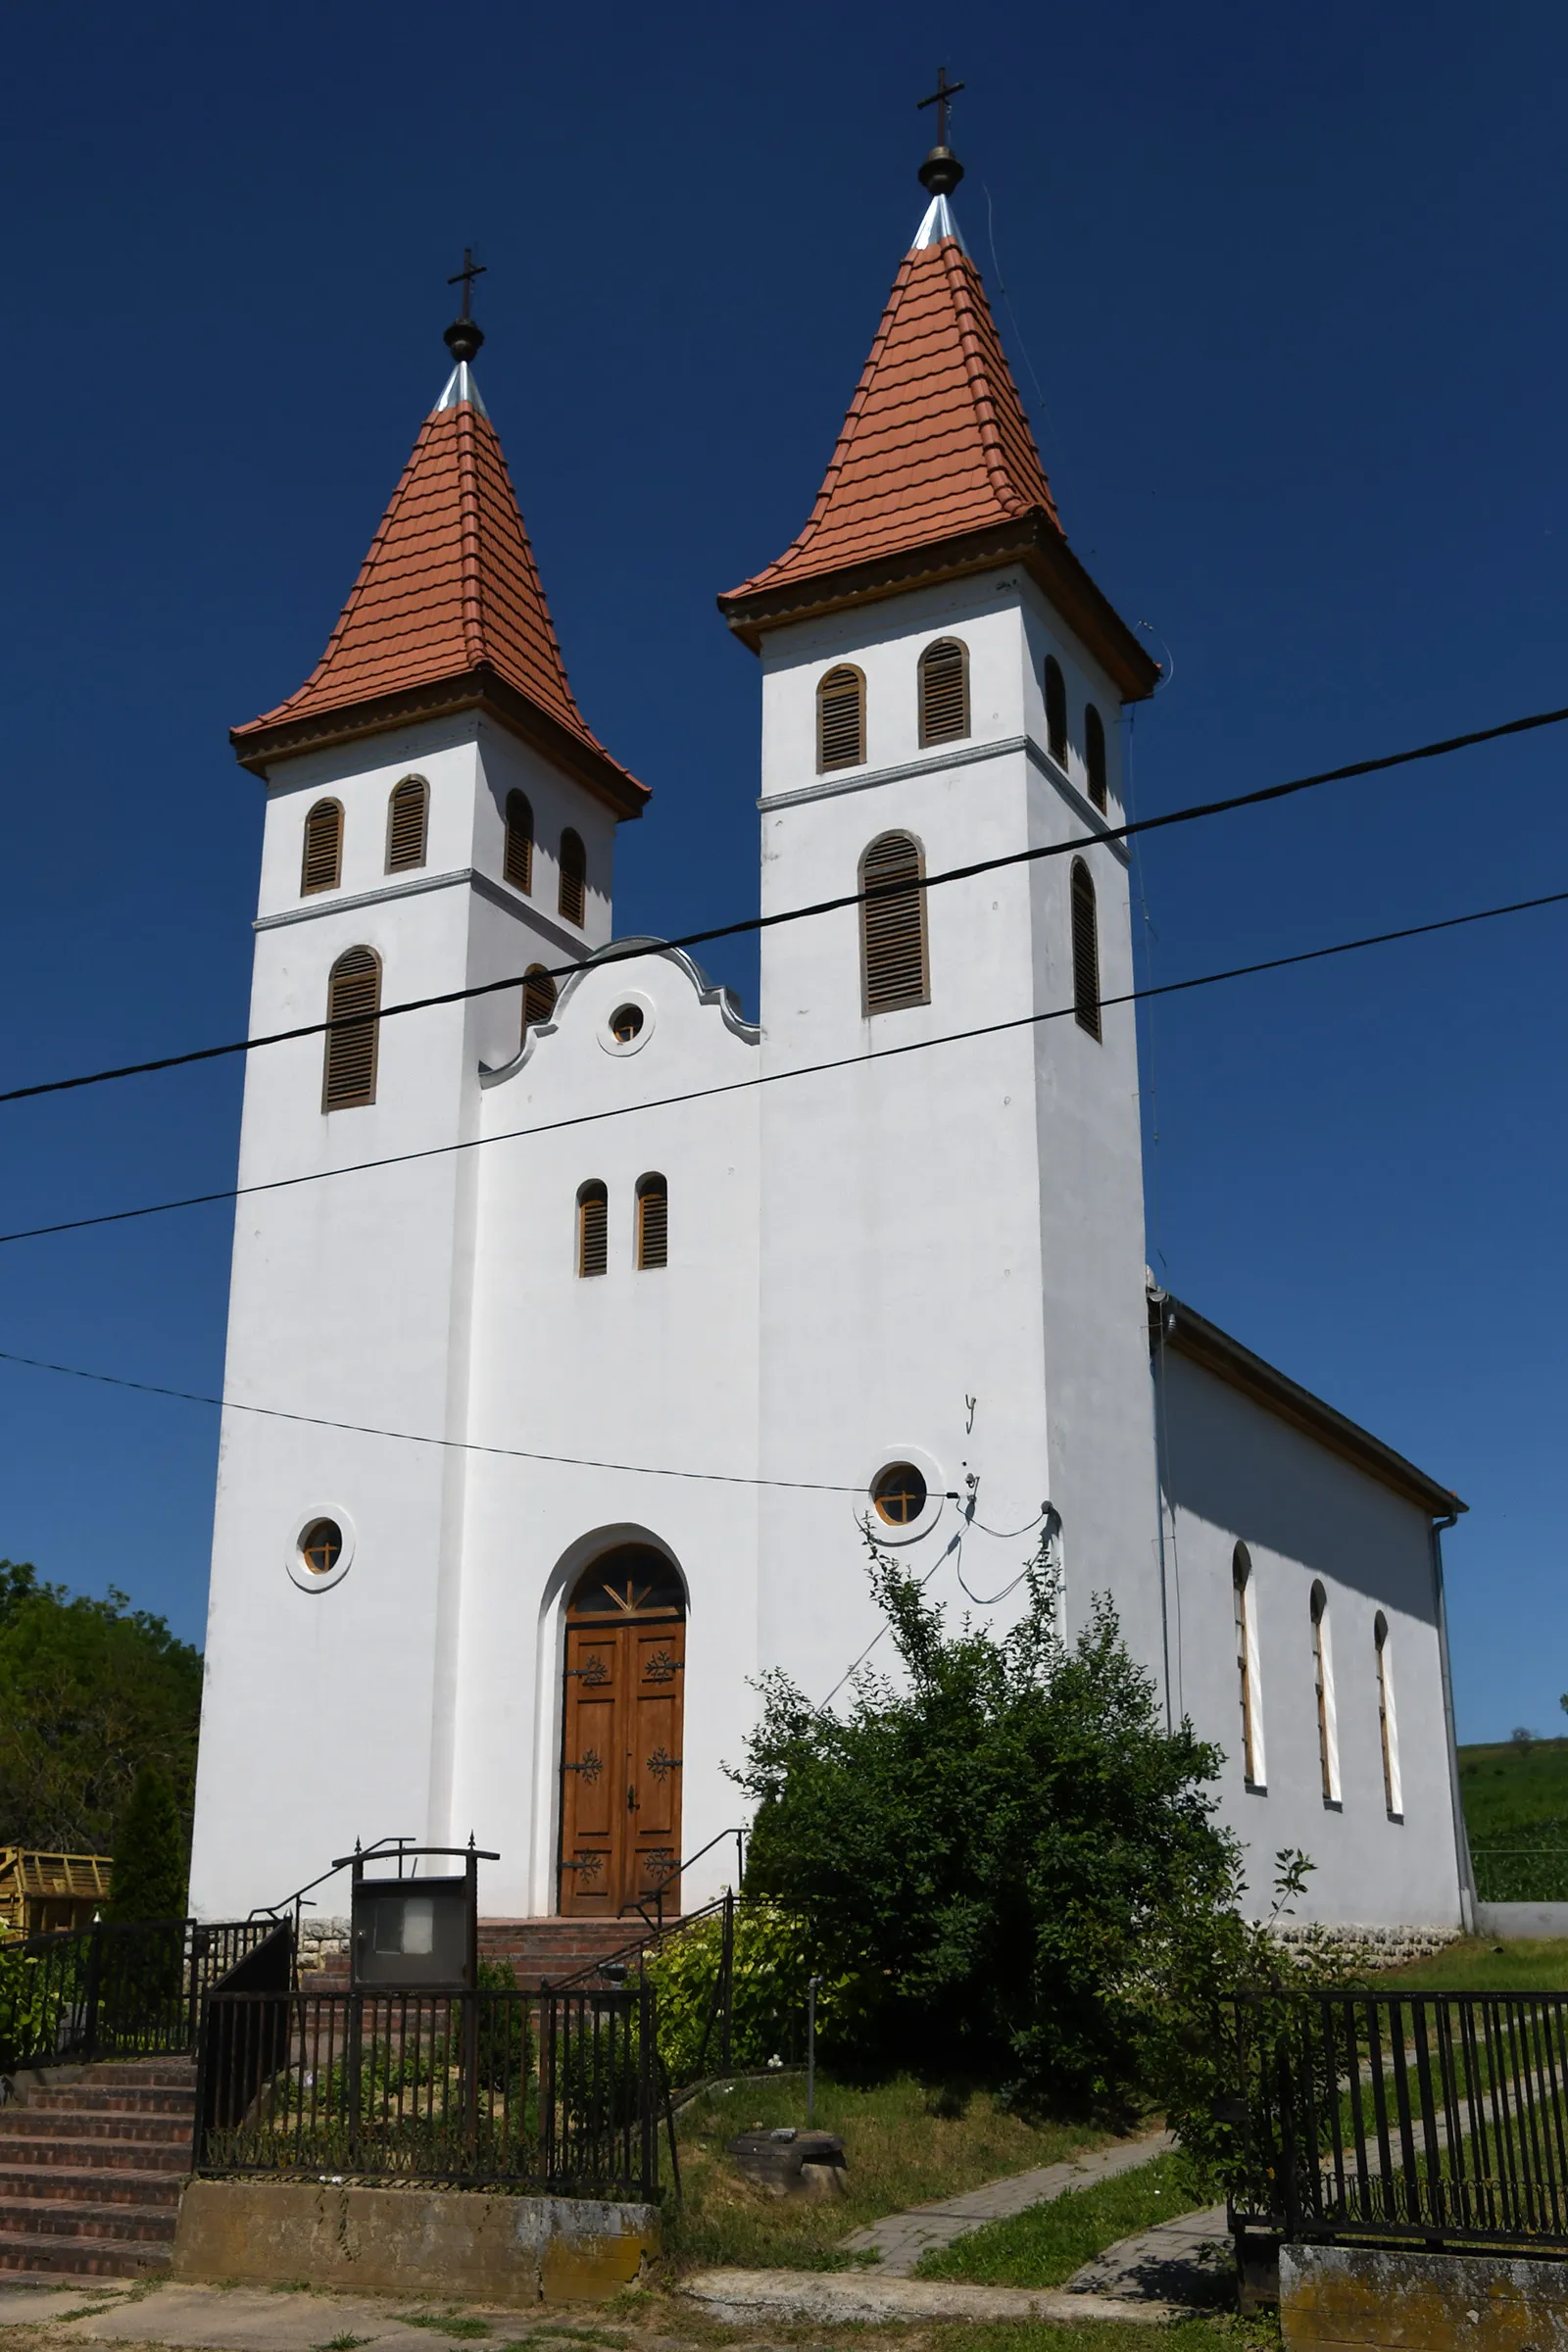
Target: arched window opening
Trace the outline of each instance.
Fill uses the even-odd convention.
[[[639,1180],[636,1190],[636,1263],[639,1270],[661,1268],[667,1264],[668,1211],[666,1179],[661,1174],[649,1172]]]
[[[864,763],[864,678],[858,669],[843,663],[829,670],[818,683],[817,694],[818,771],[823,772]]]
[[[608,1270],[608,1191],[604,1182],[590,1181],[579,1188],[577,1199],[577,1274],[581,1278],[605,1275]]]
[[[330,969],[326,1018],[334,1024],[325,1034],[322,1099],[322,1111],[371,1104],[375,1099],[378,1051],[378,1014],[381,968],[378,956],[368,947],[355,947],[341,956]]]
[[[580,928],[584,925],[586,891],[586,852],[581,837],[569,827],[562,834],[560,850],[560,876],[559,910],[564,919]]]
[[[861,861],[860,888],[869,895],[862,902],[861,918],[864,1012],[868,1015],[930,1002],[925,920],[925,894],[919,885],[922,871],[919,848],[909,835],[900,832],[880,836],[866,851]]]
[[[531,894],[534,828],[532,807],[523,793],[514,790],[508,794],[505,809],[504,880],[527,894]]]
[[[534,965],[528,968],[524,976],[522,1006],[522,1037],[524,1042],[530,1030],[550,1021],[553,1017],[557,1002],[557,985],[545,967]]]
[[[1063,673],[1054,657],[1048,656],[1044,667],[1044,680],[1048,748],[1053,758],[1062,766],[1066,767],[1068,751],[1066,688]]]
[[[1390,1629],[1385,1612],[1378,1610],[1374,1625],[1381,1750],[1387,1814],[1392,1821],[1403,1822],[1402,1797]]]
[[[1331,1634],[1326,1591],[1321,1581],[1314,1581],[1310,1594],[1315,1692],[1322,1794],[1325,1805],[1338,1805],[1341,1800],[1336,1706],[1333,1672]]]
[[[386,860],[386,871],[390,873],[423,866],[426,858],[428,789],[423,778],[408,777],[395,787],[389,798]]]
[[[961,641],[946,639],[927,647],[919,661],[919,740],[922,746],[967,737],[969,730],[967,650]]]
[[[1101,1001],[1096,900],[1093,882],[1085,862],[1075,858],[1070,874],[1071,933],[1075,1018],[1079,1026],[1096,1041],[1102,1040]]]
[[[324,800],[316,804],[307,814],[304,827],[301,883],[301,896],[335,888],[339,885],[343,822],[343,809],[336,800]]]
[[[1245,1543],[1236,1544],[1233,1554],[1233,1592],[1235,1643],[1242,1726],[1244,1778],[1248,1788],[1260,1792],[1266,1788],[1258,1652],[1250,1557]]]
[[[1089,797],[1096,809],[1102,813],[1106,812],[1108,800],[1105,733],[1102,719],[1097,708],[1091,703],[1085,709],[1085,760]]]

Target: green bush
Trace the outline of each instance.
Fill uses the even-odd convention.
[[[1070,1646],[1057,1632],[1054,1581],[1044,1547],[1026,1571],[1021,1618],[1000,1639],[967,1621],[954,1634],[907,1569],[869,1543],[871,1581],[904,1669],[899,1682],[862,1674],[843,1717],[815,1709],[782,1674],[763,1679],[763,1710],[739,1780],[757,1806],[746,1886],[812,1922],[808,1945],[835,1991],[823,2014],[823,2050],[847,2062],[979,2076],[1026,2106],[1125,2116],[1197,2080],[1197,2051],[1212,2046],[1218,1996],[1239,1947],[1239,1847],[1211,1817],[1219,1753],[1183,1725],[1167,1731],[1151,1677],[1129,1656],[1108,1601],[1098,1600]]]
[[[821,1970],[808,1920],[802,1914],[768,1902],[742,1900],[735,1907],[732,1951],[729,2066],[740,2072],[760,2072],[777,2060],[794,2064],[804,2059],[808,1979]],[[723,1921],[715,1914],[677,1933],[649,1959],[648,1973],[657,1993],[660,2053],[671,2082],[680,2086],[716,2073],[723,2062],[722,2025],[714,2006],[722,1968]],[[819,1984],[817,2001],[818,2033],[830,2030],[843,2011],[850,1989],[843,1978]]]
[[[187,1855],[186,1842],[172,1786],[158,1764],[141,1764],[117,1826],[112,1870],[112,1892],[108,1915],[116,1923],[184,1919],[186,1902]]]

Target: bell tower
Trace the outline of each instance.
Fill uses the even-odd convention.
[[[1126,852],[1107,836],[1120,814],[1120,708],[1152,692],[1158,669],[1071,550],[952,199],[963,171],[947,138],[945,79],[936,144],[919,171],[929,202],[897,276],[810,516],[781,558],[718,601],[731,628],[762,662],[762,913],[876,888],[876,902],[762,933],[761,1049],[772,1073],[830,1065],[761,1091],[761,1473],[787,1480],[804,1461],[889,1494],[876,1533],[924,1573],[968,1508],[991,1530],[1028,1529],[1048,1498],[1059,1518],[1069,1629],[1098,1591],[1112,1592],[1134,1650],[1157,1669],[1161,1656],[1135,1028],[1123,996],[1132,984]],[[815,1560],[807,1507],[780,1494],[763,1520],[761,1646],[820,1699],[873,1627],[852,1525],[831,1564]],[[1049,854],[973,879],[922,887],[948,869],[1029,852]],[[801,1607],[801,1577],[823,1576],[825,1607]],[[1013,1576],[1028,1539],[994,1553]]]
[[[521,1041],[522,988],[385,1019],[382,1008],[572,960],[609,940],[615,827],[641,814],[648,793],[591,733],[571,690],[505,458],[472,371],[484,336],[471,316],[472,260],[465,260],[462,314],[445,333],[452,364],[319,662],[298,693],[232,733],[239,763],[264,783],[267,801],[250,1020],[253,1036],[336,1017],[351,1025],[252,1055],[243,1111],[224,1392],[220,1441],[191,1894],[198,1914],[231,1917],[284,1895],[360,1838],[397,1833],[440,1844],[471,1825],[449,1820],[466,1471],[470,1305],[480,1069],[514,1057]]]

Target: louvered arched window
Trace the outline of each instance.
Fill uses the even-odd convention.
[[[1337,1721],[1330,1624],[1326,1591],[1321,1581],[1313,1581],[1309,1601],[1312,1636],[1315,1691],[1322,1794],[1325,1804],[1337,1805],[1341,1798]]]
[[[969,730],[967,649],[959,640],[944,639],[926,648],[919,661],[919,740],[922,746],[967,737]]]
[[[1062,670],[1054,657],[1047,657],[1044,669],[1044,681],[1048,749],[1060,765],[1066,766],[1068,746],[1066,687]]]
[[[867,1015],[929,1002],[929,981],[925,930],[925,894],[919,886],[922,868],[919,847],[907,833],[896,832],[881,836],[865,851],[860,867],[860,889],[867,894],[861,905],[863,1009]]]
[[[1096,898],[1093,882],[1083,859],[1073,860],[1070,883],[1071,935],[1075,1018],[1079,1026],[1099,1042],[1102,1036],[1101,1002]]]
[[[1241,1713],[1244,1776],[1249,1788],[1260,1790],[1266,1786],[1256,1623],[1250,1555],[1245,1543],[1236,1544],[1233,1554],[1233,1592],[1235,1642]]]
[[[534,827],[531,806],[523,793],[515,790],[509,793],[505,808],[504,879],[525,893],[531,893]]]
[[[561,837],[559,911],[564,918],[579,928],[584,924],[586,889],[586,852],[580,836],[573,830],[567,828]]]
[[[422,867],[426,859],[428,787],[423,778],[412,776],[401,780],[389,797],[386,869],[388,873]]]
[[[545,967],[533,965],[527,968],[524,978],[522,1007],[522,1037],[525,1042],[529,1031],[553,1019],[557,999],[557,985]]]
[[[1095,808],[1102,813],[1106,811],[1108,799],[1105,733],[1103,722],[1097,707],[1091,704],[1085,708],[1085,760],[1089,797]]]
[[[661,1174],[649,1172],[639,1180],[636,1190],[636,1262],[639,1269],[662,1268],[667,1264],[668,1207],[666,1179]]]
[[[824,674],[817,687],[817,765],[820,773],[864,763],[865,684],[861,671],[850,664],[839,664]]]
[[[325,1033],[322,1102],[323,1111],[373,1103],[375,1097],[381,966],[376,954],[367,947],[356,947],[343,954],[332,966],[328,989],[327,1019],[335,1025]]]
[[[577,1197],[577,1274],[582,1278],[605,1275],[608,1270],[608,1191],[604,1182],[595,1180],[580,1186]]]
[[[1392,1648],[1389,1624],[1385,1613],[1379,1609],[1374,1622],[1381,1750],[1387,1813],[1392,1821],[1402,1821],[1402,1792],[1395,1697]]]
[[[304,827],[301,883],[301,896],[336,888],[340,878],[343,815],[341,805],[334,800],[323,800],[314,805],[307,815]]]

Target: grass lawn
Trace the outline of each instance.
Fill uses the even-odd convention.
[[[826,2269],[851,2267],[857,2259],[843,2252],[842,2239],[856,2229],[895,2211],[979,2186],[985,2181],[1058,2161],[1082,2147],[1102,2144],[1106,2135],[1083,2125],[1031,2125],[1000,2109],[987,2091],[940,2091],[904,2077],[872,2087],[849,2086],[818,2075],[814,2123],[845,2140],[849,2195],[826,2201],[775,2197],[742,2178],[727,2153],[728,2139],[747,2129],[806,2124],[804,2079],[713,2084],[679,2113],[676,2125],[684,2200],[666,2217],[665,2245],[679,2270],[704,2265]]]
[[[1553,1740],[1458,1748],[1461,1798],[1482,1900],[1568,1900],[1568,1740]]]
[[[1377,1973],[1372,1982],[1377,1990],[1568,1990],[1568,1940],[1523,1939],[1499,1945],[1490,1938],[1466,1938],[1449,1945],[1427,1959]]]
[[[946,2247],[926,2254],[917,2266],[916,2277],[1026,2287],[1062,2285],[1081,2266],[1122,2238],[1213,2201],[1212,2192],[1205,2192],[1188,2160],[1179,2151],[1161,2155],[1127,2174],[1072,2191],[1014,2216],[985,2225]]]

